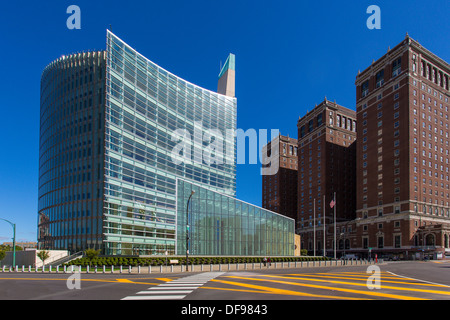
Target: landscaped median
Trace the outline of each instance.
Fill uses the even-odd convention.
[[[108,257],[97,257],[91,258],[85,257],[73,260],[65,265],[68,266],[79,266],[83,267],[90,266],[96,266],[100,267],[107,266],[130,266],[134,267],[139,266],[163,266],[172,264],[173,265],[186,265],[186,257],[173,256],[169,257],[161,256],[140,258],[142,257],[126,257],[110,256]],[[210,265],[245,264],[260,263],[264,264],[264,257],[198,257],[194,256],[188,258],[189,265]],[[266,257],[266,263],[274,263],[312,261],[327,261],[331,259],[324,257],[306,257]]]

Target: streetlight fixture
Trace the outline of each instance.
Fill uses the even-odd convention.
[[[188,255],[189,253],[189,204],[192,197],[195,193],[195,191],[192,191],[187,203],[186,214],[187,221],[186,222],[186,271],[189,271]]]
[[[15,264],[16,250],[15,246],[16,232],[16,225],[13,223],[5,219],[1,218],[0,219],[1,220],[6,221],[8,223],[13,227],[13,259],[13,267],[15,270]]]

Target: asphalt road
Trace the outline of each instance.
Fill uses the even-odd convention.
[[[0,300],[115,300],[176,301],[184,303],[199,301],[221,301],[258,303],[280,300],[292,301],[305,300],[404,300],[413,299],[450,300],[450,261],[430,261],[428,262],[393,262],[379,265],[379,279],[375,273],[367,273],[367,266],[324,267],[288,269],[273,269],[250,271],[154,274],[78,274],[18,273],[0,273]]]

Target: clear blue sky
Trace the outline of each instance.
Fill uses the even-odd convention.
[[[27,1],[3,1],[0,11],[1,71],[0,83],[2,122],[0,128],[0,217],[17,222],[17,240],[36,241],[38,178],[40,76],[43,69],[48,63],[64,54],[91,49],[105,49],[106,30],[111,24],[113,32],[151,60],[171,72],[197,85],[216,91],[220,65],[230,52],[236,54],[238,113],[238,127],[244,129],[280,129],[281,133],[297,138],[296,120],[326,97],[350,108],[355,108],[355,77],[359,69],[364,69],[404,38],[406,33],[446,61],[450,61],[449,22],[450,2],[442,0],[419,1],[415,0],[293,1],[200,0],[130,1],[109,1],[61,0]],[[237,198],[261,206],[261,178],[258,165],[239,165],[237,173]],[[81,30],[70,30],[66,28],[67,7],[74,4],[81,8]],[[365,10],[372,4],[381,7],[381,30],[369,30],[366,26],[368,15]],[[10,241],[12,234],[10,226],[0,220],[0,242]]]

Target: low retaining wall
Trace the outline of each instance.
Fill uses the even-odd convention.
[[[278,262],[264,265],[264,263],[219,264],[190,265],[186,272],[186,265],[171,265],[149,266],[89,266],[85,267],[73,266],[59,266],[55,267],[49,266],[36,268],[30,265],[17,266],[15,271],[10,265],[9,267],[3,266],[0,272],[34,272],[57,273],[72,273],[76,272],[89,273],[116,273],[120,274],[125,273],[134,274],[149,273],[170,273],[193,272],[231,271],[254,270],[277,269],[302,268],[327,267],[369,265],[382,263],[384,261],[380,260],[378,262],[365,260],[331,260],[329,261],[308,261],[286,262]]]

